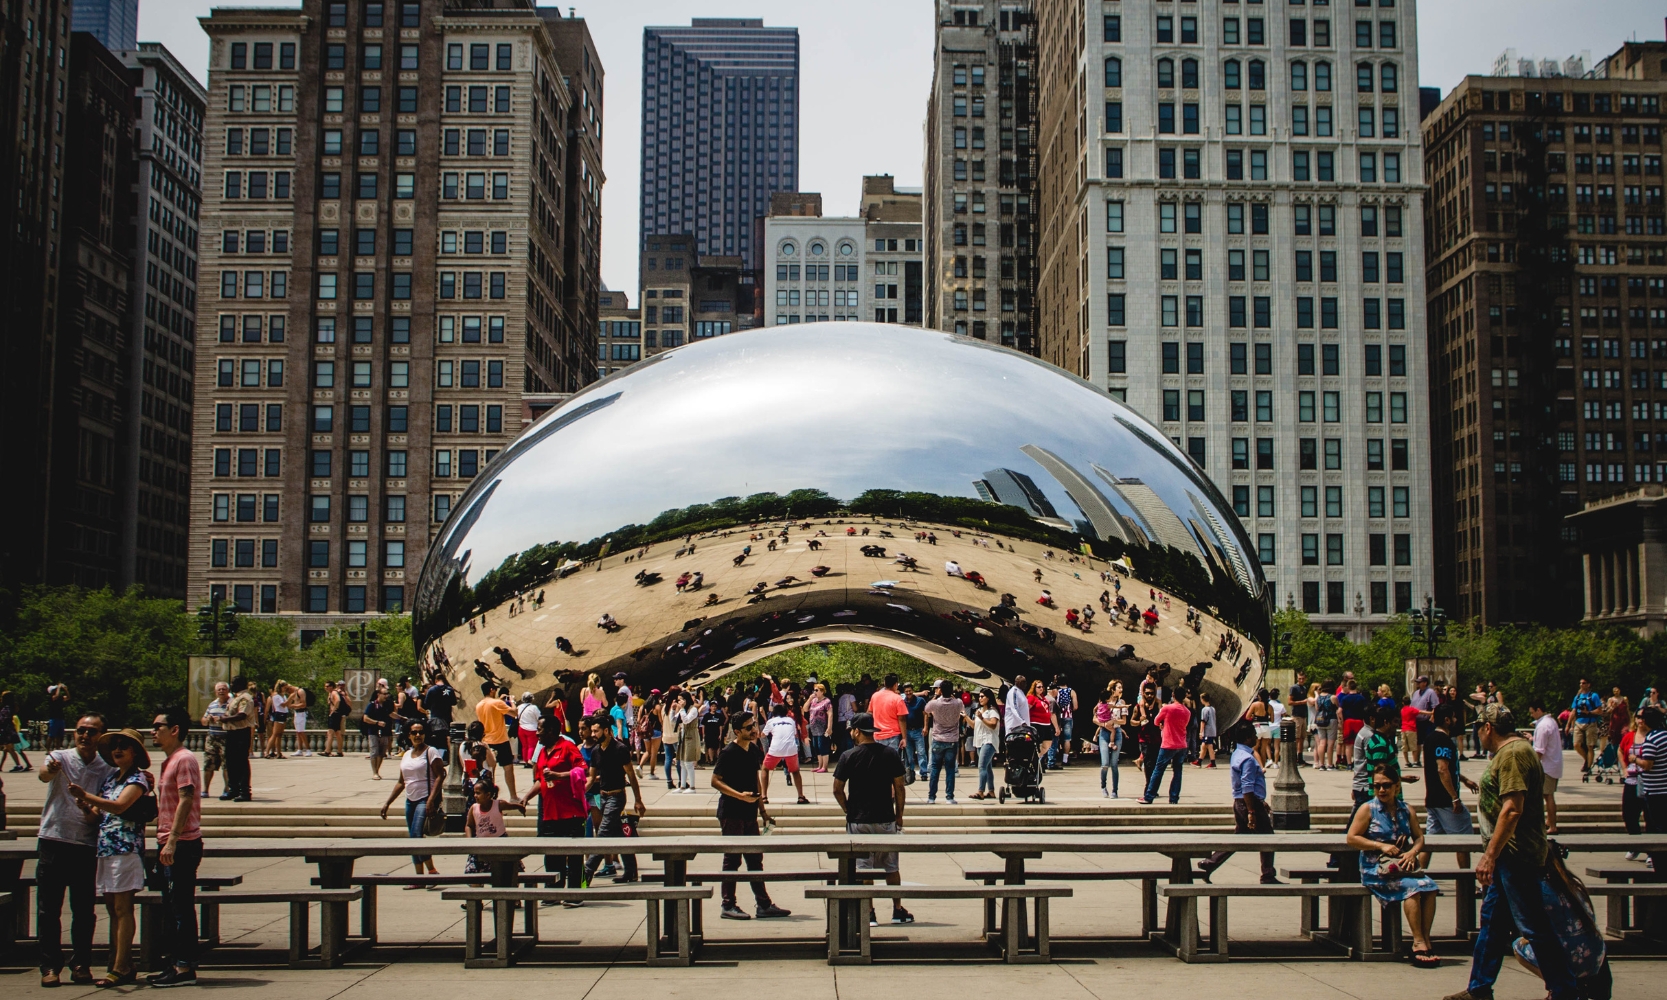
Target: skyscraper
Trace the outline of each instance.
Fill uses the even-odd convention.
[[[72,31],[91,33],[108,51],[131,50],[137,48],[137,27],[139,0],[73,0]]]
[[[1667,480],[1667,292],[1667,201],[1663,189],[1663,98],[1667,96],[1667,41],[1627,42],[1583,76],[1467,76],[1423,121],[1425,171],[1430,180],[1429,350],[1432,362],[1437,599],[1450,614],[1492,625],[1516,620],[1569,624],[1579,617],[1587,580],[1581,565],[1582,531],[1616,525],[1606,514],[1563,520],[1593,501]],[[1612,551],[1593,558],[1613,583],[1616,567]],[[1587,607],[1614,607],[1613,586]]]
[[[754,223],[768,214],[771,193],[798,189],[799,91],[799,41],[797,28],[766,27],[761,19],[695,18],[689,27],[645,27],[643,38],[643,85],[639,253],[658,235],[693,235],[696,255],[742,258],[745,270],[755,272],[762,260]]]
[[[1433,582],[1423,310],[1423,182],[1419,139],[1415,3],[1340,5],[1180,4],[1156,0],[1126,0],[1087,12],[1065,4],[1042,5],[1038,44],[1040,84],[1042,357],[1108,389],[1150,419],[1220,485],[1252,538],[1280,603],[1295,602],[1324,626],[1364,639],[1371,626],[1421,601]]]
[[[934,73],[927,109],[923,211],[924,263],[924,325],[1036,353],[1036,222],[1037,217],[1036,38],[1032,0],[935,0]]]
[[[120,584],[139,583],[155,596],[185,597],[190,490],[191,400],[195,366],[199,212],[202,198],[203,132],[206,94],[195,78],[159,43],[143,43],[136,49],[115,53],[127,67],[135,96],[136,162],[133,176],[139,196],[129,204],[133,289],[130,299],[125,405],[127,418],[117,445],[124,456],[125,474],[117,497],[122,525]]]
[[[203,23],[211,38],[202,267],[205,277],[198,323],[189,601],[219,594],[246,611],[319,615],[401,609],[432,537],[472,481],[561,392],[571,392],[596,379],[595,235],[599,224],[601,70],[582,24],[523,0],[411,0],[365,3],[307,0],[297,9],[218,8]]]

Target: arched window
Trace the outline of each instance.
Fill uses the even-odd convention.
[[[1307,64],[1299,60],[1291,63],[1290,69],[1291,73],[1291,81],[1290,86],[1293,91],[1306,91],[1308,87],[1307,78]]]
[[[1121,78],[1121,59],[1114,57],[1107,57],[1104,63],[1104,85],[1108,88],[1118,88],[1122,87]]]
[[[1248,64],[1247,80],[1248,90],[1266,90],[1265,71],[1265,63],[1260,60],[1251,60]]]
[[[1199,85],[1198,61],[1191,58],[1182,60],[1182,89],[1197,89]]]
[[[1370,63],[1359,63],[1357,67],[1357,91],[1361,93],[1372,93],[1374,88],[1374,76],[1372,67]]]
[[[1157,61],[1157,86],[1161,89],[1174,88],[1174,62],[1170,59],[1164,58]]]
[[[1227,60],[1224,65],[1224,88],[1231,90],[1241,89],[1241,65],[1238,60]]]
[[[1385,63],[1380,68],[1380,88],[1383,93],[1398,93],[1398,71],[1396,65],[1391,63]]]
[[[1318,92],[1331,92],[1331,68],[1329,62],[1319,61],[1314,64],[1314,90]]]

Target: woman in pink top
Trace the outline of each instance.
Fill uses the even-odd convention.
[[[599,711],[605,710],[610,704],[601,685],[597,674],[591,673],[587,677],[581,699],[582,707],[582,717],[589,718],[595,715]]]
[[[504,802],[498,798],[496,786],[488,779],[474,784],[474,801],[466,816],[466,830],[469,837],[498,838],[507,836],[507,824],[503,815]],[[468,874],[488,872],[490,868],[478,861],[476,855],[467,856],[464,872]],[[513,800],[508,806],[518,809],[522,815],[526,814],[525,804]]]

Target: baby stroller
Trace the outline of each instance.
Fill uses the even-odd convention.
[[[1037,741],[1033,730],[1029,725],[1016,728],[1009,732],[1004,745],[1005,764],[1004,771],[1004,784],[998,794],[998,802],[1005,803],[1010,796],[1028,801],[1045,802],[1045,792],[1041,787],[1043,775],[1037,750]]]
[[[1603,750],[1590,772],[1582,775],[1582,781],[1613,784],[1621,777],[1621,770],[1616,743],[1607,742]]]

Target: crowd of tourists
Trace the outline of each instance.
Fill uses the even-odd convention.
[[[1349,770],[1355,809],[1347,831],[1348,852],[1331,860],[1383,902],[1404,907],[1415,967],[1439,966],[1429,937],[1438,897],[1425,836],[1478,832],[1466,796],[1473,795],[1481,835],[1475,870],[1483,898],[1469,988],[1448,1000],[1488,1000],[1504,957],[1512,954],[1543,977],[1552,1000],[1607,996],[1608,968],[1590,902],[1556,842],[1556,794],[1566,751],[1579,754],[1583,776],[1615,770],[1628,832],[1667,833],[1667,724],[1658,692],[1647,690],[1635,706],[1617,690],[1603,697],[1584,678],[1565,709],[1529,699],[1521,720],[1490,685],[1464,697],[1421,676],[1403,697],[1381,685],[1369,694],[1348,674],[1336,683],[1309,684],[1300,672],[1287,691],[1260,690],[1238,718],[1219,719],[1208,695],[1173,685],[1156,669],[1129,700],[1118,682],[1086,699],[1064,679],[1018,677],[998,688],[963,689],[947,678],[923,690],[892,675],[844,684],[770,677],[693,689],[634,691],[627,675],[587,676],[578,691],[513,698],[496,678],[483,679],[471,713],[441,672],[422,684],[379,682],[359,721],[375,779],[390,754],[398,759],[383,817],[399,802],[411,839],[437,832],[452,745],[462,747],[468,837],[506,837],[505,811],[536,815],[537,834],[553,841],[543,862],[547,885],[574,888],[640,878],[628,841],[644,814],[643,781],[665,780],[668,792],[694,792],[704,769],[725,836],[756,837],[769,828],[772,776],[782,771],[780,793],[807,803],[802,774],[832,772],[833,795],[852,834],[901,833],[910,783],[927,781],[926,806],[955,802],[958,769],[977,768],[977,800],[995,796],[994,766],[1009,736],[1029,735],[1041,770],[1099,764],[1102,795],[1116,797],[1124,759],[1132,755],[1142,775],[1141,801],[1179,800],[1184,769],[1227,763],[1237,831],[1272,833],[1267,772],[1282,767]],[[148,978],[157,987],[196,983],[196,870],[202,856],[201,800],[223,772],[223,798],[248,801],[251,752],[282,753],[271,726],[307,731],[305,691],[279,683],[269,692],[242,680],[222,685],[200,719],[173,708],[156,713],[149,739],[132,729],[111,730],[95,711],[60,727],[37,775],[48,786],[40,820],[37,917],[42,982],[115,987],[135,982],[133,893],[148,885],[162,893],[161,971]],[[786,917],[762,879],[750,879],[754,909],[739,906],[737,883],[763,867],[763,856],[739,844],[723,858],[722,917],[737,920]],[[326,684],[323,754],[339,756],[351,702],[342,684]],[[109,968],[93,978],[94,900],[102,898],[110,928]],[[433,858],[416,852],[410,890],[435,889]],[[900,885],[896,851],[870,857],[867,869]],[[184,745],[193,725],[206,729],[202,761]],[[71,952],[64,956],[60,920],[66,893],[71,917]],[[1199,863],[1206,882],[1231,855],[1221,851]],[[1277,883],[1273,854],[1263,853],[1260,878]],[[914,921],[900,899],[892,901],[891,923]],[[155,822],[158,853],[147,863],[146,835]],[[1485,759],[1479,780],[1464,774],[1465,762]],[[1653,871],[1663,858],[1651,853],[1635,857]],[[1422,817],[1408,792],[1423,783]],[[486,870],[470,856],[465,872]]]

